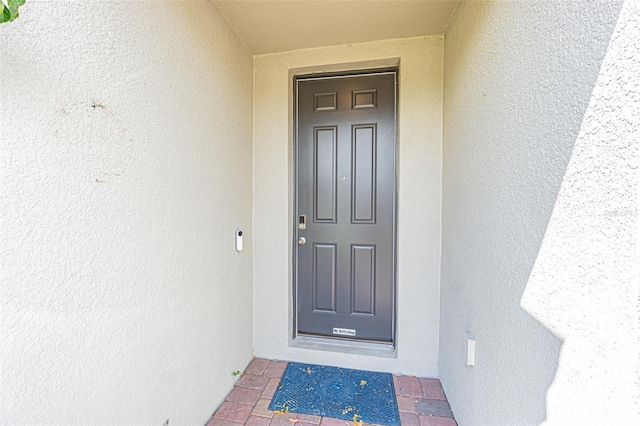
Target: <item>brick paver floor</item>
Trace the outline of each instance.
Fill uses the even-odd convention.
[[[213,415],[207,426],[236,426],[240,424],[262,426],[277,425],[296,426],[353,426],[353,421],[296,413],[276,414],[268,408],[286,367],[287,362],[254,358],[223,403]],[[439,379],[421,378],[405,376],[393,376],[401,423],[404,426],[457,426],[441,385]]]

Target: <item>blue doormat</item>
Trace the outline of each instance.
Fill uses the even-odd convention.
[[[289,362],[269,407],[270,410],[324,416],[348,420],[387,425],[400,425],[397,403],[391,374]]]

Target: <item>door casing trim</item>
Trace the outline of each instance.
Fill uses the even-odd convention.
[[[398,125],[400,70],[400,57],[380,60],[346,64],[326,65],[293,69],[289,69],[289,118],[290,138],[289,142],[291,173],[289,173],[290,185],[289,202],[290,200],[289,217],[290,264],[289,279],[290,284],[289,319],[290,330],[289,339],[289,347],[374,356],[388,358],[397,358],[397,344],[398,338],[397,321],[398,287],[397,255],[398,161],[399,136]],[[301,80],[314,79],[327,79],[357,77],[363,75],[387,74],[394,73],[396,77],[394,118],[395,150],[394,172],[395,178],[393,196],[393,232],[394,236],[393,247],[394,258],[393,265],[393,276],[394,280],[393,291],[392,339],[391,343],[385,343],[307,335],[297,333],[296,255],[297,211],[296,197],[297,157],[297,82]]]

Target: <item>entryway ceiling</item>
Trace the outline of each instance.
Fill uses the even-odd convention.
[[[458,0],[416,0],[412,1],[400,0],[295,0],[283,1],[261,0],[220,0],[215,2],[233,27],[255,55],[309,48],[355,43],[370,41],[442,34],[445,30]]]

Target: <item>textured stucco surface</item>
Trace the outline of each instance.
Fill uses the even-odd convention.
[[[441,154],[443,38],[439,36],[432,36],[313,49],[254,57],[254,227],[255,231],[254,288],[254,349],[257,355],[265,357],[328,364],[434,377],[438,375],[438,337],[440,261]],[[290,95],[289,69],[326,65],[326,71],[345,68],[337,64],[382,60],[400,57],[398,193],[398,359],[318,351],[289,347],[291,298],[292,200],[292,153],[290,123]]]
[[[620,339],[621,357],[638,356],[630,349],[637,324],[637,290],[633,290],[631,252],[633,248],[629,229],[637,222],[637,211],[630,206],[638,198],[632,187],[631,169],[636,168],[637,130],[628,122],[637,110],[638,53],[627,52],[603,61],[621,8],[621,2],[468,1],[459,5],[445,38],[445,66],[443,161],[443,230],[440,377],[459,424],[508,425],[540,424],[549,415],[550,424],[629,424],[630,406],[617,413],[628,421],[604,423],[602,415],[633,400],[630,394],[613,403],[634,379],[629,360],[613,369],[615,344]],[[466,367],[465,331],[477,339],[475,367]],[[597,80],[600,99],[591,100]],[[574,421],[582,415],[589,416],[602,409],[599,416]],[[620,96],[627,88],[636,90],[630,96]],[[546,393],[554,378],[559,386]],[[527,293],[523,309],[520,302],[526,287]],[[614,72],[600,81],[598,74]]]
[[[28,2],[16,22],[0,25],[0,153],[0,357],[0,424],[164,424],[203,424],[234,384],[231,372],[245,367],[252,355],[252,240],[252,56],[211,2]],[[234,250],[234,232],[238,226],[246,232],[244,253]]]
[[[525,308],[563,340],[558,369],[547,399],[547,425],[582,424],[619,425],[640,423],[640,259],[638,234],[640,200],[638,194],[640,151],[640,3],[632,1],[625,1],[584,116],[551,218],[522,301]]]

